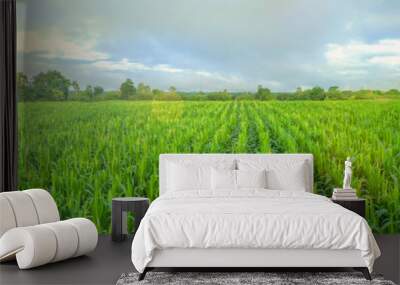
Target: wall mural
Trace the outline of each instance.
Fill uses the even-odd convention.
[[[48,189],[56,199],[63,217],[84,216],[91,218],[102,233],[110,230],[110,200],[116,196],[146,196],[154,200],[158,195],[158,157],[160,153],[313,153],[315,158],[315,193],[331,196],[333,188],[342,185],[344,160],[351,155],[353,162],[353,185],[357,190],[358,195],[367,199],[367,219],[373,231],[380,233],[400,233],[400,33],[398,17],[400,6],[398,1],[296,1],[178,1],[34,0],[22,1],[18,2],[18,72],[17,77],[19,101],[19,185],[21,189],[38,187]]]

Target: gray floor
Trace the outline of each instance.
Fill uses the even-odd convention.
[[[129,272],[134,270],[130,260],[130,247],[131,243],[129,240],[119,243],[112,242],[108,236],[101,236],[96,250],[88,256],[85,256],[29,270],[19,270],[15,262],[4,263],[0,265],[0,285],[17,284],[114,284],[122,273]],[[400,283],[400,235],[384,236],[377,235],[376,238],[382,252],[383,256],[376,261],[375,267],[375,271],[384,275],[386,279],[392,280],[396,283]]]
[[[15,262],[4,263],[0,265],[0,285],[17,284],[115,284],[122,273],[135,270],[130,260],[130,241],[126,241],[118,243],[112,242],[110,236],[100,236],[96,250],[87,256],[83,256],[36,268],[27,270],[19,270]]]
[[[374,271],[383,274],[385,278],[393,281],[397,284],[400,284],[400,234],[395,235],[375,235],[378,244],[381,251],[381,258],[377,259],[374,267]]]

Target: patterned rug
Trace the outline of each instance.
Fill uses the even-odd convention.
[[[132,285],[141,284],[139,285],[154,284],[160,285],[169,284],[175,285],[194,284],[208,284],[219,285],[265,284],[270,285],[281,284],[285,285],[310,284],[346,285],[351,284],[396,285],[392,281],[384,280],[381,276],[372,275],[373,281],[366,280],[361,273],[357,272],[267,272],[148,272],[144,280],[138,282],[138,273],[134,273],[122,274],[116,285]]]

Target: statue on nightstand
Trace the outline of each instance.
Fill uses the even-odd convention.
[[[347,159],[345,162],[344,180],[343,181],[343,189],[352,189],[351,187],[352,169],[352,165],[351,158],[349,157],[347,157]]]

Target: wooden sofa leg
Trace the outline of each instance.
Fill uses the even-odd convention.
[[[366,280],[372,280],[371,276],[367,267],[358,267],[353,269],[356,269],[354,270],[360,271],[362,272]]]
[[[138,281],[142,281],[145,277],[148,270],[148,268],[146,267],[143,272],[139,274]]]

